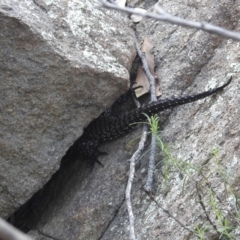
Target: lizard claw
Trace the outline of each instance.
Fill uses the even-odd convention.
[[[97,159],[94,161],[96,162],[102,167],[104,167],[104,165]]]
[[[87,166],[88,169],[91,173],[95,165],[95,163],[98,163],[101,167],[105,167],[104,166],[96,157],[96,159],[92,159],[88,161]]]

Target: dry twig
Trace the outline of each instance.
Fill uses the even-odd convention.
[[[135,235],[134,224],[134,217],[131,202],[131,190],[135,172],[135,163],[137,159],[138,159],[142,152],[146,141],[147,135],[147,125],[144,124],[142,134],[141,140],[140,140],[138,149],[137,149],[130,160],[130,166],[129,177],[128,181],[125,196],[126,194],[126,202],[129,216],[130,228],[130,238],[131,240],[135,240],[136,239]]]
[[[0,239],[3,240],[31,240],[31,238],[26,235],[15,228],[4,220],[0,218]]]
[[[142,51],[141,52],[140,46],[135,35],[134,36],[135,44],[138,55],[140,57],[142,64],[142,68],[144,71],[149,81],[150,85],[151,98],[151,102],[157,100],[156,94],[155,83],[155,79],[150,72],[145,55]],[[147,180],[144,188],[147,192],[151,192],[152,190],[153,180],[153,176],[155,165],[156,144],[156,138],[152,132],[151,141],[151,146],[149,162],[148,173]]]
[[[149,161],[148,172],[147,180],[145,185],[144,187],[145,191],[150,192],[152,192],[153,183],[153,179],[155,166],[155,162],[156,148],[156,138],[152,132],[151,139],[151,145]]]
[[[157,100],[156,94],[155,83],[155,77],[153,76],[152,75],[149,69],[145,54],[145,53],[142,52],[140,46],[138,42],[135,34],[133,34],[133,35],[135,42],[135,46],[139,57],[140,57],[142,64],[142,69],[144,70],[145,74],[147,77],[149,81],[150,85],[151,98],[151,102]]]
[[[182,223],[169,212],[169,211],[162,207],[162,205],[158,203],[156,199],[153,197],[155,196],[153,196],[147,192],[147,193],[152,201],[154,201],[155,204],[161,209],[162,209],[162,211],[166,213],[169,217],[173,219],[183,228],[189,231],[190,232],[194,233],[195,232],[188,227]]]
[[[196,184],[196,190],[199,202],[199,203],[201,206],[205,214],[207,219],[212,226],[213,226],[214,230],[218,232],[216,225],[211,221],[209,214],[208,214],[205,206],[203,202],[202,197],[200,193],[200,191],[197,181]]]
[[[132,8],[126,7],[120,7],[115,4],[110,3],[103,0],[99,0],[99,1],[103,7],[113,9],[124,12],[141,16],[148,18],[149,18],[174,24],[184,27],[190,28],[194,28],[200,30],[206,31],[206,32],[218,35],[227,38],[235,40],[240,41],[240,34],[236,32],[225,29],[208,23],[203,22],[199,22],[188,20],[178,17],[172,15],[167,13],[160,8],[159,6],[155,7],[155,8],[158,13],[159,14],[150,13],[148,12],[144,13]]]
[[[135,240],[136,239],[135,234],[134,222],[134,218],[131,201],[131,191],[134,177],[135,173],[135,164],[137,160],[140,156],[144,148],[145,143],[147,138],[147,126],[145,123],[143,126],[141,139],[139,143],[139,147],[138,148],[132,156],[130,160],[130,164],[129,175],[128,181],[125,193],[126,201],[127,208],[129,217],[130,237],[131,240]],[[135,96],[133,99],[137,107],[140,107],[140,104]]]

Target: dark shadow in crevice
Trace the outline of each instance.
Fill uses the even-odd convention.
[[[43,214],[48,212],[48,209],[52,208],[53,206],[60,205],[65,193],[65,195],[71,192],[70,189],[75,186],[77,181],[78,183],[88,175],[93,174],[86,170],[87,161],[85,159],[73,158],[66,154],[63,158],[61,162],[59,170],[53,175],[51,179],[24,204],[13,214],[7,220],[14,226],[24,232],[27,232],[33,229],[36,229],[36,227],[41,220],[43,216]]]

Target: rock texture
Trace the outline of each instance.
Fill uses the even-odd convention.
[[[207,219],[203,209],[199,203],[199,192],[210,218],[220,231],[222,227],[213,210],[214,205],[210,200],[210,189],[216,193],[215,198],[217,207],[221,213],[222,218],[231,219],[229,225],[237,228],[229,232],[233,239],[240,239],[240,233],[239,225],[230,214],[236,211],[234,210],[236,202],[240,195],[239,185],[240,169],[240,109],[239,104],[240,100],[239,43],[200,31],[188,29],[164,23],[146,20],[141,22],[137,27],[138,36],[142,38],[148,33],[149,38],[155,47],[154,53],[157,64],[157,71],[162,83],[163,98],[175,94],[199,92],[216,86],[226,81],[228,76],[232,75],[234,79],[231,85],[221,93],[211,98],[205,99],[199,102],[175,108],[169,118],[162,127],[161,137],[163,142],[167,144],[173,158],[167,159],[169,168],[165,180],[161,174],[159,167],[155,170],[156,186],[155,198],[160,206],[156,205],[142,190],[145,181],[137,179],[133,189],[133,207],[135,215],[135,228],[137,239],[161,239],[168,240],[177,239],[181,240],[192,239],[199,239],[195,234],[183,228],[171,217],[163,211],[161,207],[167,210],[185,226],[194,231],[197,226],[206,230],[202,239],[219,239],[221,233],[217,233]],[[188,19],[205,21],[240,32],[240,27],[238,21],[240,14],[239,1],[227,1],[159,1],[166,12]],[[129,239],[129,223],[125,205],[122,205],[116,218],[111,223],[101,239]],[[140,179],[144,179],[147,170],[145,166],[141,170]],[[197,192],[196,184],[198,184],[199,191]],[[159,162],[163,159],[162,153]]]
[[[234,239],[239,239],[239,226],[230,214],[240,206],[234,200],[240,197],[239,181],[240,173],[240,138],[240,128],[239,124],[240,114],[240,82],[239,43],[200,31],[188,29],[165,23],[143,20],[135,27],[140,40],[147,35],[154,46],[154,54],[157,67],[156,71],[161,79],[163,98],[173,95],[189,94],[203,91],[221,85],[231,74],[234,80],[225,90],[215,96],[173,109],[167,121],[161,123],[161,137],[163,142],[167,144],[172,157],[167,159],[168,171],[162,166],[166,178],[161,175],[161,167],[164,157],[161,151],[157,158],[158,164],[155,171],[156,190],[154,196],[159,205],[152,201],[143,191],[146,177],[148,160],[146,156],[139,161],[132,192],[133,209],[135,217],[135,228],[137,239],[197,239],[195,230],[202,227],[207,228],[203,239],[219,239],[220,233],[215,230],[207,220],[204,210],[199,203],[199,194],[210,217],[218,229],[223,229],[217,220],[210,202],[210,190],[214,193],[216,204],[223,216],[231,220],[230,225],[237,228],[230,232]],[[62,162],[60,169],[42,189],[14,215],[17,226],[28,232],[36,240],[59,239],[63,240],[88,239],[129,239],[129,223],[124,198],[129,166],[128,160],[137,145],[137,140],[141,133],[140,129],[125,137],[101,146],[101,150],[108,152],[108,156],[102,156],[101,161],[106,167],[96,166],[91,174],[85,170],[85,162],[72,159],[67,162]],[[185,18],[210,22],[240,32],[239,20],[240,16],[240,1],[221,0],[201,1],[179,0],[175,1],[159,1],[166,12]],[[61,125],[54,125],[64,132],[67,128],[69,133],[78,128],[82,118],[75,112],[81,101],[77,99],[73,100],[71,93],[67,99],[71,102],[72,110],[68,112],[70,117]],[[63,75],[67,79],[72,78],[77,82],[79,70],[72,71],[57,67],[51,79],[56,75],[56,85],[68,89],[59,79]],[[57,8],[40,1],[36,1],[40,10],[53,19],[53,13],[58,14]],[[101,74],[115,79],[113,86],[123,85],[116,70],[109,70]],[[97,111],[100,103],[96,106],[96,102],[85,104],[85,111]],[[131,55],[129,43],[125,42],[126,46],[122,50],[125,54],[117,55],[121,61],[127,54]],[[191,231],[184,228],[162,210],[161,206],[167,210]],[[145,1],[133,1],[133,4],[142,4],[149,9],[154,1],[150,1],[148,6]],[[115,16],[111,11],[98,10],[107,18]],[[93,74],[90,70],[83,74],[89,82]],[[116,19],[127,21],[122,14],[117,14]],[[92,95],[87,90],[85,97],[93,101]],[[83,90],[75,84],[71,92]],[[123,35],[119,37],[120,43],[127,30],[122,26]],[[63,155],[64,151],[62,145],[56,154]],[[103,81],[98,91],[106,91]],[[61,96],[54,103],[64,101]],[[102,98],[101,108],[106,104]],[[77,136],[82,131],[72,133]],[[39,152],[44,147],[39,144]],[[124,65],[123,60],[122,65],[129,69],[129,65]],[[125,68],[119,67],[124,72]]]
[[[97,8],[98,1],[94,0],[82,1],[69,0],[51,1],[34,0],[18,1],[9,1],[1,0],[0,5],[0,21],[1,25],[0,38],[0,76],[1,82],[0,89],[1,93],[0,100],[0,167],[0,216],[6,218],[25,202],[46,183],[59,166],[60,161],[69,147],[81,134],[84,127],[114,101],[121,93],[125,92],[129,84],[129,76],[128,71],[135,56],[135,51],[127,18],[118,13],[112,13],[104,9]]]

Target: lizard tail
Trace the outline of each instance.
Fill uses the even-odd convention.
[[[139,109],[141,113],[144,113],[148,115],[152,115],[165,110],[171,108],[175,106],[181,105],[195,101],[202,99],[211,95],[223,89],[228,85],[229,85],[232,79],[232,76],[228,81],[228,82],[217,88],[212,89],[208,91],[193,95],[176,98],[160,100],[153,102],[147,105],[144,105]]]
[[[138,123],[146,121],[146,115],[151,116],[157,113],[176,106],[181,105],[195,101],[204,98],[213,94],[221,90],[226,87],[230,83],[232,78],[230,78],[228,82],[221,86],[205,92],[200,93],[195,95],[176,98],[161,100],[156,101],[151,103],[142,105],[140,108],[137,108],[127,113],[124,113],[117,117],[112,121],[104,125],[106,128],[103,135],[101,137],[101,141],[105,141],[115,139],[126,134],[132,130],[136,127]]]

